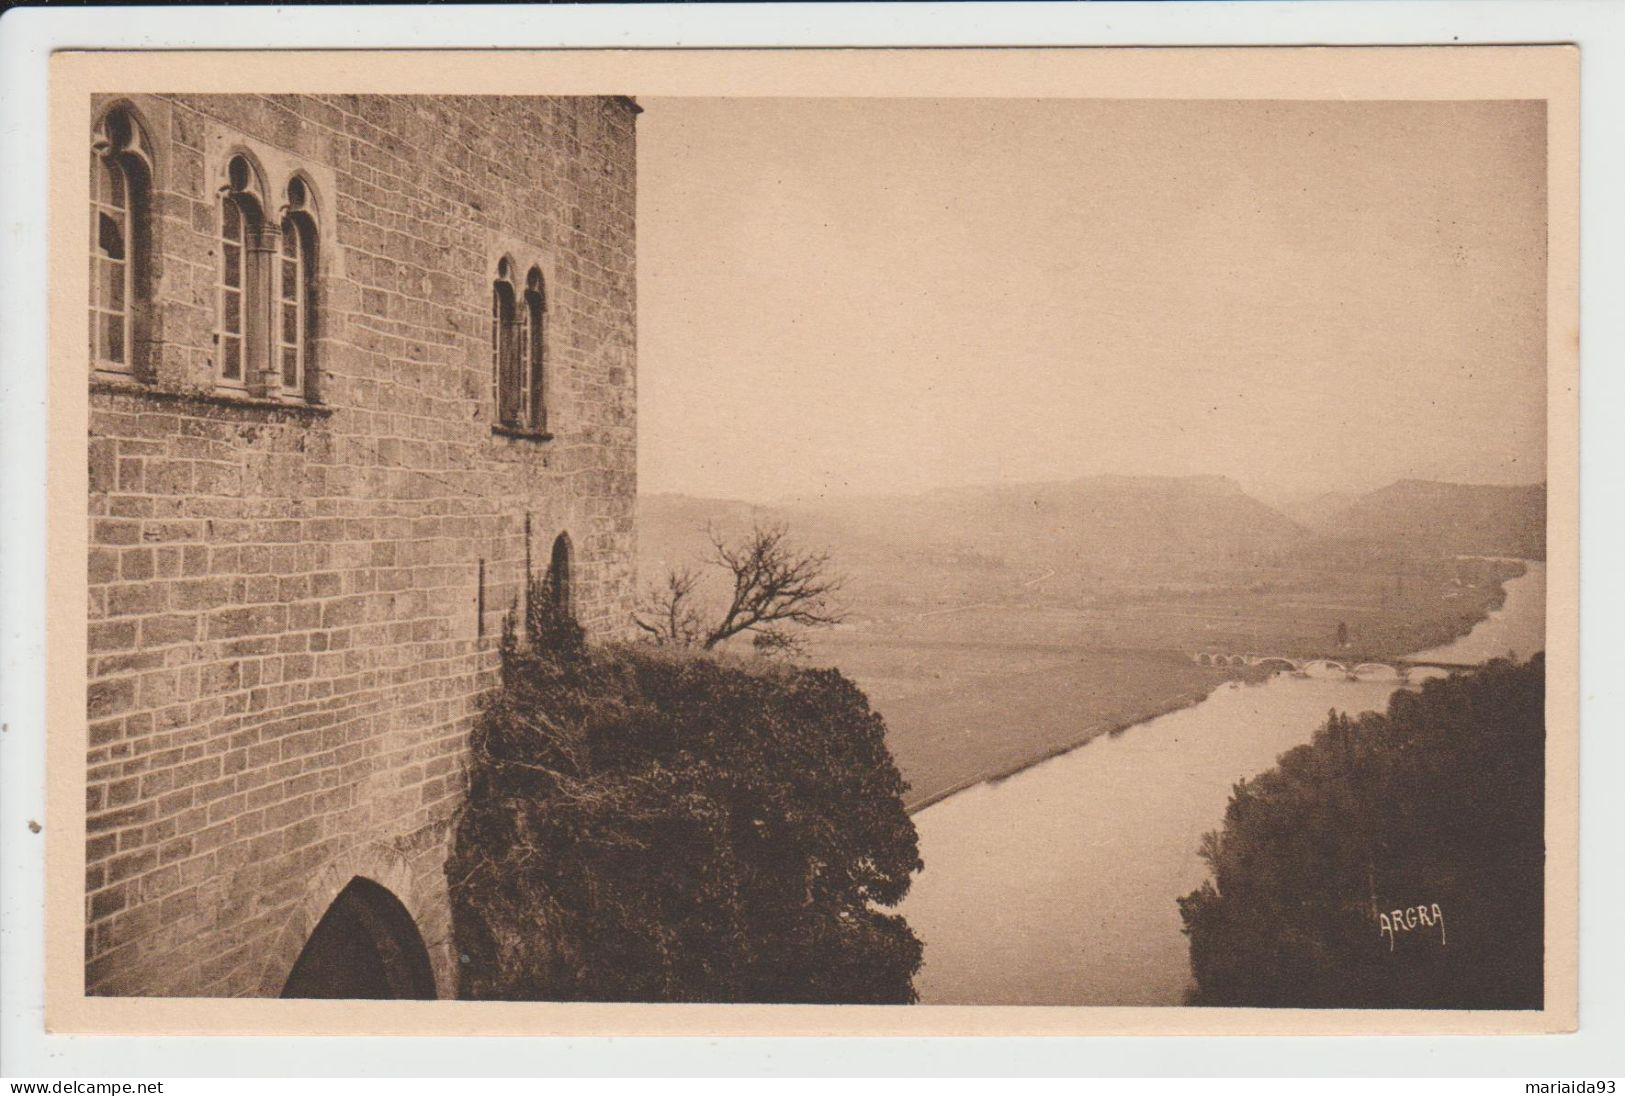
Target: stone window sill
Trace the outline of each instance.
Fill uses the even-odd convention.
[[[495,424],[491,427],[493,436],[498,436],[540,442],[547,442],[553,440],[554,435],[544,430],[536,430],[502,424]]]
[[[332,414],[332,408],[319,404],[257,397],[246,394],[219,390],[177,390],[163,389],[133,378],[113,378],[98,376],[91,381],[91,392],[133,396],[167,402],[258,411],[285,413],[302,418],[325,418]]]

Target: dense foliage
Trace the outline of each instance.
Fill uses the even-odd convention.
[[[1309,744],[1287,752],[1271,772],[1236,785],[1221,832],[1205,836],[1203,851],[1214,878],[1180,901],[1198,987],[1194,1003],[1237,1006],[1475,1008],[1539,1008],[1542,1002],[1543,920],[1544,659],[1538,656],[1524,665],[1495,662],[1481,670],[1394,693],[1386,713],[1331,717]]]
[[[574,626],[545,611],[532,613],[522,636],[505,637],[502,688],[474,731],[470,789],[449,867],[464,996],[480,999],[910,1003],[922,946],[902,918],[877,909],[901,901],[920,862],[914,827],[902,807],[903,782],[885,745],[884,724],[858,689],[839,673],[639,645],[586,648]]]

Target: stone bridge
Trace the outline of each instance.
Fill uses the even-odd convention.
[[[1414,658],[1367,660],[1344,657],[1281,655],[1204,651],[1191,653],[1191,658],[1200,665],[1222,667],[1254,667],[1278,672],[1301,673],[1341,673],[1353,678],[1410,680],[1414,674],[1419,677],[1434,676],[1460,670],[1476,668],[1476,664]]]

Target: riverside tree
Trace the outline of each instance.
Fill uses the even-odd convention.
[[[1180,902],[1197,986],[1194,1003],[1226,1006],[1531,1009],[1541,1007],[1543,992],[1544,659],[1538,656],[1522,666],[1504,662],[1393,694],[1385,714],[1331,715],[1311,742],[1285,753],[1274,770],[1235,786],[1221,831],[1206,835],[1201,850],[1213,878]]]

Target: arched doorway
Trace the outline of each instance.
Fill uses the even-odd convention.
[[[358,875],[334,899],[301,950],[280,996],[285,998],[368,999],[432,999],[436,997],[434,978],[427,950],[409,912],[388,889]]]

